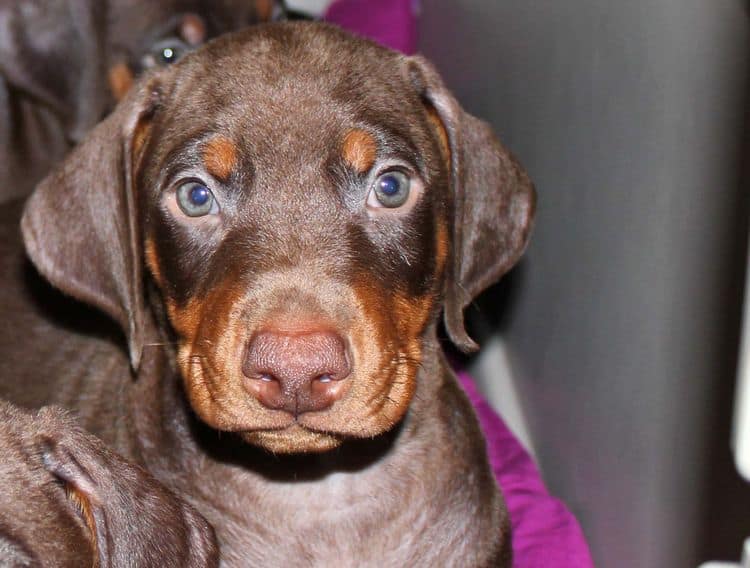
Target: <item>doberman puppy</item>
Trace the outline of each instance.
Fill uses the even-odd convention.
[[[214,532],[202,516],[139,467],[130,465],[112,452],[95,437],[79,428],[73,419],[59,408],[46,407],[34,413],[22,411],[0,400],[0,485],[0,565],[19,567],[46,566],[69,567],[152,566],[201,567],[218,566],[218,551]]]
[[[475,347],[463,328],[463,307],[514,264],[526,246],[534,207],[534,189],[521,167],[498,142],[487,125],[463,111],[424,58],[407,57],[322,24],[288,23],[257,26],[213,41],[171,67],[148,74],[53,174],[41,183],[26,205],[21,228],[26,248],[37,269],[62,292],[105,311],[125,332],[133,375],[115,337],[102,335],[84,307],[72,308],[89,322],[82,332],[70,318],[53,320],[24,285],[19,243],[11,228],[18,206],[0,211],[3,272],[0,345],[1,395],[27,405],[56,403],[75,408],[88,428],[195,505],[216,528],[224,564],[240,566],[489,566],[508,565],[510,555],[508,518],[486,458],[485,445],[475,415],[445,359],[437,336],[441,312],[448,337],[463,350]]]
[[[113,106],[113,102],[120,99],[131,85],[135,75],[150,67],[170,64],[211,37],[271,18],[283,6],[273,0],[0,0],[0,201],[16,196],[28,195],[35,185]]]

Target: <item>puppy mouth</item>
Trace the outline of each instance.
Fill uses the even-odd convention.
[[[268,407],[259,400],[258,395],[251,394],[257,387],[279,389],[273,381],[221,372],[208,355],[192,355],[186,388],[190,404],[203,421],[216,429],[239,434],[244,441],[276,453],[322,452],[339,446],[347,439],[373,437],[389,430],[399,422],[410,399],[413,381],[412,370],[399,355],[391,357],[391,364],[381,368],[375,377],[364,377],[357,373],[342,379],[332,379],[329,384],[342,388],[341,397],[328,406],[314,410],[309,409],[301,412],[290,411],[287,398],[282,395],[277,408]],[[377,382],[377,387],[369,390],[367,383]],[[225,388],[239,383],[240,388]],[[269,402],[274,398],[266,393]]]

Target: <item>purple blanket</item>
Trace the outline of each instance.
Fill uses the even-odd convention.
[[[514,568],[593,568],[588,546],[576,519],[563,503],[549,495],[534,462],[502,420],[480,395],[468,374],[459,371],[459,379],[475,408],[487,440],[489,458],[498,483],[502,489],[510,514],[513,532]],[[328,9],[325,19],[389,47],[412,54],[416,48],[416,12],[417,0],[335,0]]]
[[[502,490],[510,513],[515,568],[548,568],[552,567],[593,568],[593,563],[584,536],[576,519],[563,503],[549,495],[533,460],[501,419],[481,396],[467,373],[459,372],[459,380],[476,410],[487,441],[488,453],[493,471]]]

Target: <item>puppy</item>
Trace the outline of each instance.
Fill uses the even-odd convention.
[[[535,196],[527,176],[484,123],[464,112],[424,58],[403,56],[323,24],[264,25],[217,39],[169,68],[150,74],[30,198],[21,223],[26,247],[36,267],[60,290],[107,313],[124,331],[134,377],[129,375],[125,356],[98,331],[52,320],[22,285],[18,260],[4,268],[11,277],[3,282],[6,324],[24,337],[22,345],[0,333],[2,394],[30,405],[57,402],[78,409],[86,426],[194,504],[215,526],[226,565],[496,566],[510,563],[508,516],[488,464],[477,419],[443,355],[437,335],[441,313],[449,339],[465,350],[475,347],[463,328],[463,307],[514,264],[527,244]],[[12,233],[0,239],[8,258],[19,258]]]

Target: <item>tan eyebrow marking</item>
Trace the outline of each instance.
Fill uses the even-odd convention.
[[[198,46],[206,41],[206,28],[203,19],[195,14],[190,13],[183,16],[180,25],[180,35],[190,46]]]
[[[342,156],[347,163],[358,173],[365,173],[374,165],[377,155],[377,144],[375,138],[369,133],[361,129],[352,129],[345,135],[342,147]]]
[[[223,136],[216,136],[204,145],[202,155],[203,161],[208,172],[213,176],[222,181],[226,181],[237,166],[237,147],[231,140]]]
[[[130,89],[134,81],[134,77],[133,73],[127,65],[123,62],[119,62],[111,67],[108,72],[108,81],[110,89],[116,101],[120,101]]]
[[[270,20],[273,13],[274,4],[273,0],[256,0],[255,5],[257,15],[259,21],[264,22]]]

